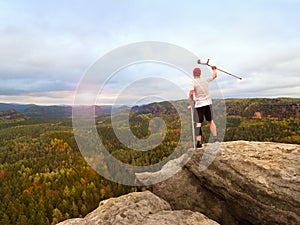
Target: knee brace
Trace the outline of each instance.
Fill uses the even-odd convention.
[[[200,123],[196,123],[195,131],[196,135],[202,135],[202,129],[201,128],[202,124]]]

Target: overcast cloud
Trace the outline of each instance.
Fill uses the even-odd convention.
[[[136,0],[122,1],[32,1],[0,1],[0,102],[48,104],[72,104],[77,86],[81,78],[92,64],[99,58],[113,49],[130,43],[142,41],[161,41],[178,45],[194,53],[204,60],[210,58],[212,64],[243,77],[241,81],[219,72],[217,81],[224,97],[300,97],[300,37],[299,20],[300,1],[294,0],[266,0],[240,1],[236,0],[222,1],[182,1],[176,0],[168,1],[149,0],[141,1]],[[102,104],[112,103],[112,96],[118,94],[116,90],[123,90],[126,83],[143,78],[140,67],[134,67],[120,72],[119,77],[109,83]],[[182,86],[182,90],[187,90],[189,81],[185,79],[185,75],[179,72],[172,76],[172,69],[168,70],[158,66],[153,69],[147,66],[142,71],[146,74],[158,76],[162,74],[172,77],[172,82]],[[145,85],[142,91],[153,94],[153,85]],[[157,94],[165,92],[165,87],[157,85]],[[159,73],[158,68],[162,68]]]

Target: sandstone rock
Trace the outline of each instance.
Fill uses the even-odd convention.
[[[58,224],[61,225],[130,225],[169,225],[181,225],[185,224],[190,225],[216,225],[219,224],[209,219],[201,213],[188,210],[180,210],[172,211],[169,203],[161,199],[149,191],[139,192],[132,193],[116,198],[112,198],[107,200],[101,201],[99,207],[84,218],[70,219]]]
[[[186,153],[179,157],[173,160],[168,161],[164,166],[162,166],[161,170],[155,172],[151,172],[137,173],[135,174],[137,182],[138,185],[145,186],[153,184],[155,184],[170,177],[174,174],[180,171],[185,164],[190,160],[192,155],[193,155],[194,151],[193,149],[189,149]]]
[[[172,208],[177,210],[182,209],[198,211],[217,221],[222,224],[300,224],[300,145],[273,143],[238,141],[234,142],[226,142],[221,144],[217,156],[215,151],[212,154],[212,158],[217,157],[207,169],[203,169],[200,163],[203,156],[203,150],[197,150],[190,160],[183,169],[174,176],[163,182],[147,187],[152,192],[169,202]],[[209,152],[206,151],[204,156],[209,158]],[[138,175],[144,179],[142,174]]]

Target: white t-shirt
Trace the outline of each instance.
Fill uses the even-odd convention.
[[[209,93],[209,82],[210,82],[214,79],[210,77],[211,78],[202,79],[198,78],[193,80],[191,86],[191,88],[189,89],[194,91],[195,103],[195,108],[197,108],[212,104],[212,100]]]

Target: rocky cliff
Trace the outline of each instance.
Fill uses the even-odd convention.
[[[234,142],[226,142],[221,144],[216,158],[208,168],[204,170],[198,167],[203,156],[203,150],[197,150],[191,159],[182,170],[168,180],[152,186],[147,187],[147,189],[169,202],[172,208],[177,210],[182,209],[191,210],[201,212],[221,224],[229,225],[236,224],[300,224],[300,145],[272,143],[238,141]],[[136,174],[141,182],[145,181],[149,182],[151,174]]]
[[[280,224],[295,225],[300,223],[300,145],[259,142],[236,141],[218,144],[218,151],[206,151],[214,144],[210,144],[199,150],[189,150],[188,154],[193,153],[192,157],[178,173],[167,180],[151,186],[143,187],[144,191],[133,193],[116,198],[109,199],[101,202],[98,208],[84,218],[67,220],[59,225],[94,225],[99,224],[104,225],[127,224],[136,225],[153,224],[157,225],[164,224],[176,225],[195,224],[217,224],[214,220],[223,225]],[[172,169],[177,170],[181,160],[187,159],[183,156],[178,160],[169,161],[161,170],[154,173],[144,173],[136,174],[139,181],[148,184]],[[214,159],[206,169],[205,162],[210,159]]]

